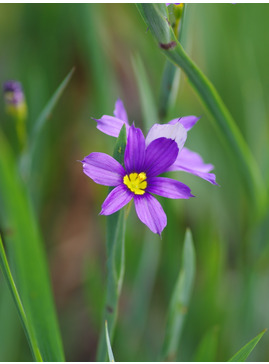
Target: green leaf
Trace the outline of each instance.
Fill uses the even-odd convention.
[[[53,110],[54,109],[67,86],[74,72],[75,68],[72,68],[71,70],[61,83],[48,102],[42,111],[37,120],[34,126],[31,138],[35,139],[42,129],[45,123],[50,117]]]
[[[251,353],[255,347],[267,330],[268,329],[265,329],[254,338],[249,342],[242,348],[229,360],[227,361],[232,362],[244,362],[248,357]]]
[[[176,357],[179,341],[183,326],[184,320],[188,311],[188,307],[195,276],[195,252],[193,244],[191,232],[187,229],[184,241],[182,264],[179,274],[172,296],[169,308],[164,341],[161,355],[162,361],[169,360],[174,360]]]
[[[110,341],[109,336],[107,325],[107,321],[105,321],[106,338],[107,348],[107,350],[110,363],[111,362],[115,362],[114,357],[112,350]]]
[[[218,334],[219,330],[218,327],[213,327],[205,333],[198,347],[193,360],[195,362],[213,362],[216,360],[216,356],[218,343]]]
[[[153,233],[147,228],[142,243],[142,249],[141,256],[138,263],[137,270],[132,292],[130,310],[133,314],[129,316],[129,326],[132,327],[132,331],[140,333],[142,332],[146,323],[150,308],[150,303],[154,286],[158,266],[161,254],[161,240],[159,236]]]
[[[121,210],[111,215],[107,216],[107,268],[108,272],[105,304],[103,316],[103,322],[107,320],[110,340],[113,341],[113,336],[117,318],[118,306],[118,302],[121,291],[125,265],[125,227],[126,219],[124,214],[125,212],[123,208]],[[126,146],[126,127],[123,125],[115,146],[113,157],[120,163],[124,164],[124,154]],[[101,333],[97,353],[97,361],[105,361],[107,356],[106,343],[106,338],[105,329],[102,324]]]
[[[9,283],[11,291],[18,306],[20,300],[22,305],[20,309],[21,316],[25,312],[28,324],[25,330],[27,336],[29,328],[31,335],[31,343],[35,339],[43,361],[63,361],[64,358],[62,346],[49,279],[49,274],[43,244],[35,217],[25,187],[18,174],[14,157],[3,135],[0,132],[0,168],[1,172],[0,185],[0,213],[1,229],[6,245],[7,256],[13,264],[14,270],[12,274],[14,281],[14,286],[12,285],[11,276],[6,273],[6,277]],[[2,266],[7,273],[7,268],[2,249]],[[17,288],[18,296],[15,297],[15,287]]]
[[[20,297],[18,292],[13,278],[11,272],[7,259],[4,248],[1,235],[0,236],[0,267],[8,285],[14,301],[22,323],[24,329],[31,349],[34,357],[36,361],[42,361],[41,355],[34,335],[28,322]]]
[[[71,70],[65,78],[61,83],[48,102],[42,111],[37,120],[30,134],[29,139],[29,146],[21,156],[20,163],[20,168],[21,172],[24,177],[24,179],[29,181],[33,166],[32,165],[32,160],[35,152],[38,139],[46,122],[50,117],[53,110],[57,104],[59,100],[67,86],[74,72],[75,68],[72,68]]]
[[[142,107],[142,111],[144,124],[148,131],[153,124],[158,122],[158,117],[157,110],[146,72],[146,71],[141,58],[139,55],[135,55],[132,59],[132,63],[136,78],[140,98],[140,102]]]
[[[163,53],[167,58],[184,71],[194,89],[200,97],[202,101],[212,115],[221,137],[223,137],[236,160],[238,168],[241,172],[242,180],[246,187],[257,216],[264,214],[266,208],[267,198],[267,192],[257,164],[249,148],[236,124],[212,83],[206,77],[185,52],[181,45],[178,41],[171,26],[165,17],[154,4],[140,3],[137,7]]]

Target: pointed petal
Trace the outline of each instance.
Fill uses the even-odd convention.
[[[116,186],[123,182],[123,176],[126,174],[124,168],[112,157],[106,154],[102,153],[91,153],[90,155],[84,158],[82,162],[83,164],[83,172],[88,176],[95,182],[102,185],[109,186]]]
[[[119,137],[118,136],[123,125],[124,123],[126,126],[126,130],[128,133],[129,126],[125,121],[113,116],[104,115],[99,119],[94,119],[97,123],[97,129],[108,135],[115,137]]]
[[[178,181],[169,178],[161,177],[154,177],[147,180],[148,183],[147,190],[150,193],[157,194],[157,195],[169,198],[176,199],[187,199],[193,196],[189,187],[186,185]]]
[[[174,125],[179,122],[181,124],[182,124],[187,131],[191,129],[201,117],[197,117],[192,115],[191,116],[187,116],[174,119],[167,123],[173,125]]]
[[[164,124],[154,124],[149,131],[147,136],[146,139],[146,146],[148,146],[152,141],[162,137],[168,138],[174,140],[177,144],[180,152],[183,147],[187,137],[187,133],[184,127],[179,123],[179,122],[174,125]]]
[[[167,224],[167,218],[165,213],[161,205],[154,197],[147,193],[142,196],[135,195],[134,200],[136,212],[140,220],[146,225],[147,225],[150,230],[160,235],[163,230]]]
[[[115,108],[113,114],[114,112],[115,117],[119,119],[124,121],[124,122],[128,124],[128,116],[123,103],[121,99],[118,99],[115,104]]]
[[[215,174],[209,172],[215,168],[212,164],[205,164],[202,158],[199,154],[192,151],[186,148],[183,148],[173,165],[170,166],[167,171],[184,171],[195,175],[208,181],[213,184],[217,185],[216,178]]]
[[[145,139],[141,129],[137,128],[136,129],[134,125],[132,125],[129,130],[125,152],[124,161],[126,170],[128,174],[134,172],[135,172],[139,173],[143,171],[145,155]]]
[[[159,138],[152,141],[149,145],[146,150],[146,154],[145,158],[144,169],[148,177],[154,177],[160,174],[165,172],[175,161],[177,157],[178,153],[178,148],[177,144],[174,140],[165,138]]]
[[[100,214],[103,215],[108,215],[112,214],[116,212],[126,205],[129,201],[130,202],[133,197],[133,195],[124,185],[120,185],[116,187],[108,194],[108,195],[104,202],[103,201],[102,208]]]

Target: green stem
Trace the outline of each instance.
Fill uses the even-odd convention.
[[[238,168],[241,172],[247,190],[254,208],[254,214],[259,217],[264,214],[267,201],[267,195],[260,171],[254,158],[251,152],[235,122],[213,85],[206,77],[185,52],[181,45],[178,41],[170,24],[164,14],[163,4],[142,4],[136,5],[145,21],[158,43],[160,48],[167,58],[184,71],[193,87],[201,99],[216,121],[216,125],[236,158]]]
[[[118,304],[123,280],[124,272],[125,248],[124,244],[125,236],[125,224],[126,220],[124,216],[124,210],[121,211],[112,215],[107,218],[108,228],[108,241],[107,245],[108,255],[107,269],[108,271],[106,295],[103,316],[101,333],[97,353],[97,361],[106,361],[107,357],[107,348],[105,327],[103,323],[106,322],[109,330],[109,336],[112,344],[118,312]],[[114,232],[113,236],[109,232],[112,228]],[[116,225],[117,229],[114,229]]]
[[[28,341],[32,352],[34,357],[36,361],[41,362],[43,361],[34,335],[32,335],[28,325],[28,321],[16,286],[9,266],[4,248],[1,236],[0,234],[0,264],[2,271],[14,300],[17,309]]]
[[[173,63],[167,59],[165,63],[162,79],[159,102],[159,116],[162,121],[166,117],[170,107],[174,104],[176,97],[179,85],[180,79],[180,69]],[[181,17],[176,19],[174,27],[174,31],[180,43],[182,43],[183,36],[186,32],[185,31],[186,27],[185,22],[185,17],[187,4],[184,4],[183,11]]]
[[[104,362],[107,358],[107,345],[105,327],[105,323],[107,320],[108,332],[112,344],[114,331],[116,323],[118,310],[118,304],[124,275],[125,263],[125,231],[126,221],[128,213],[124,209],[128,209],[128,205],[127,207],[111,215],[107,216],[107,257],[108,255],[107,268],[108,272],[105,303],[103,315],[102,327],[97,352],[97,361]],[[124,164],[124,154],[126,146],[126,128],[123,126],[116,143],[113,156],[119,163]]]

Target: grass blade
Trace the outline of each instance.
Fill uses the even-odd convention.
[[[153,124],[158,122],[158,117],[157,110],[152,93],[146,72],[145,68],[143,64],[142,60],[138,54],[132,58],[132,63],[136,78],[137,85],[139,90],[140,101],[142,109],[143,118],[144,124],[147,130],[148,131]]]
[[[255,347],[267,330],[268,329],[265,329],[254,338],[249,342],[234,355],[228,362],[244,362],[248,357],[251,353]]]
[[[216,361],[216,356],[218,344],[218,335],[219,331],[218,327],[213,327],[205,333],[198,347],[193,360],[195,362],[212,362]]]
[[[28,326],[36,340],[43,361],[64,361],[63,350],[50,286],[48,269],[40,233],[28,197],[26,189],[17,172],[15,159],[3,135],[0,133],[0,168],[1,172],[0,185],[0,207],[1,229],[5,238],[7,254],[13,263],[15,268],[13,276],[24,311],[27,318]]]
[[[110,363],[111,362],[115,362],[114,357],[112,350],[110,341],[109,336],[107,324],[107,320],[105,323],[106,336],[107,350]]]
[[[75,68],[72,68],[71,70],[61,83],[48,102],[42,111],[37,120],[34,126],[31,138],[36,138],[42,129],[45,123],[49,118],[50,117],[53,110],[57,104],[62,94],[66,88],[74,72]]]
[[[257,216],[264,214],[268,196],[257,164],[249,148],[235,122],[216,90],[212,84],[188,56],[177,39],[171,26],[167,20],[168,18],[161,13],[160,8],[163,4],[150,4],[142,3],[137,5],[139,11],[154,37],[158,43],[160,48],[167,58],[184,71],[190,82],[197,93],[214,118],[216,122],[215,124],[232,152],[236,158],[238,168],[241,172],[243,181],[248,191],[249,195]]]
[[[179,341],[182,330],[185,317],[187,313],[190,298],[194,281],[195,271],[195,252],[193,244],[191,232],[187,229],[184,241],[183,251],[182,266],[174,289],[169,308],[165,336],[161,355],[163,361],[170,360],[174,360],[176,357]]]
[[[111,215],[107,216],[107,254],[108,258],[107,263],[108,276],[107,281],[106,296],[103,317],[103,322],[107,321],[110,340],[113,341],[113,337],[117,316],[119,295],[120,297],[122,283],[124,274],[125,260],[125,223],[126,221],[124,213],[126,212],[122,208],[121,210]],[[113,157],[123,165],[124,155],[126,144],[126,129],[124,124],[121,130],[115,146]],[[97,353],[97,361],[105,361],[107,357],[106,340],[106,336],[105,329],[102,324],[101,333]]]
[[[42,358],[34,336],[32,330],[30,330],[24,309],[18,292],[13,278],[9,266],[5,252],[3,244],[1,234],[0,237],[0,266],[3,274],[5,278],[14,301],[25,332],[31,349],[33,355],[36,361],[42,361]]]

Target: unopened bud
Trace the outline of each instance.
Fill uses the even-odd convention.
[[[25,119],[27,115],[27,107],[25,101],[25,99],[22,87],[20,83],[20,82],[11,80],[4,83],[3,88],[7,114],[8,114],[20,119]]]

